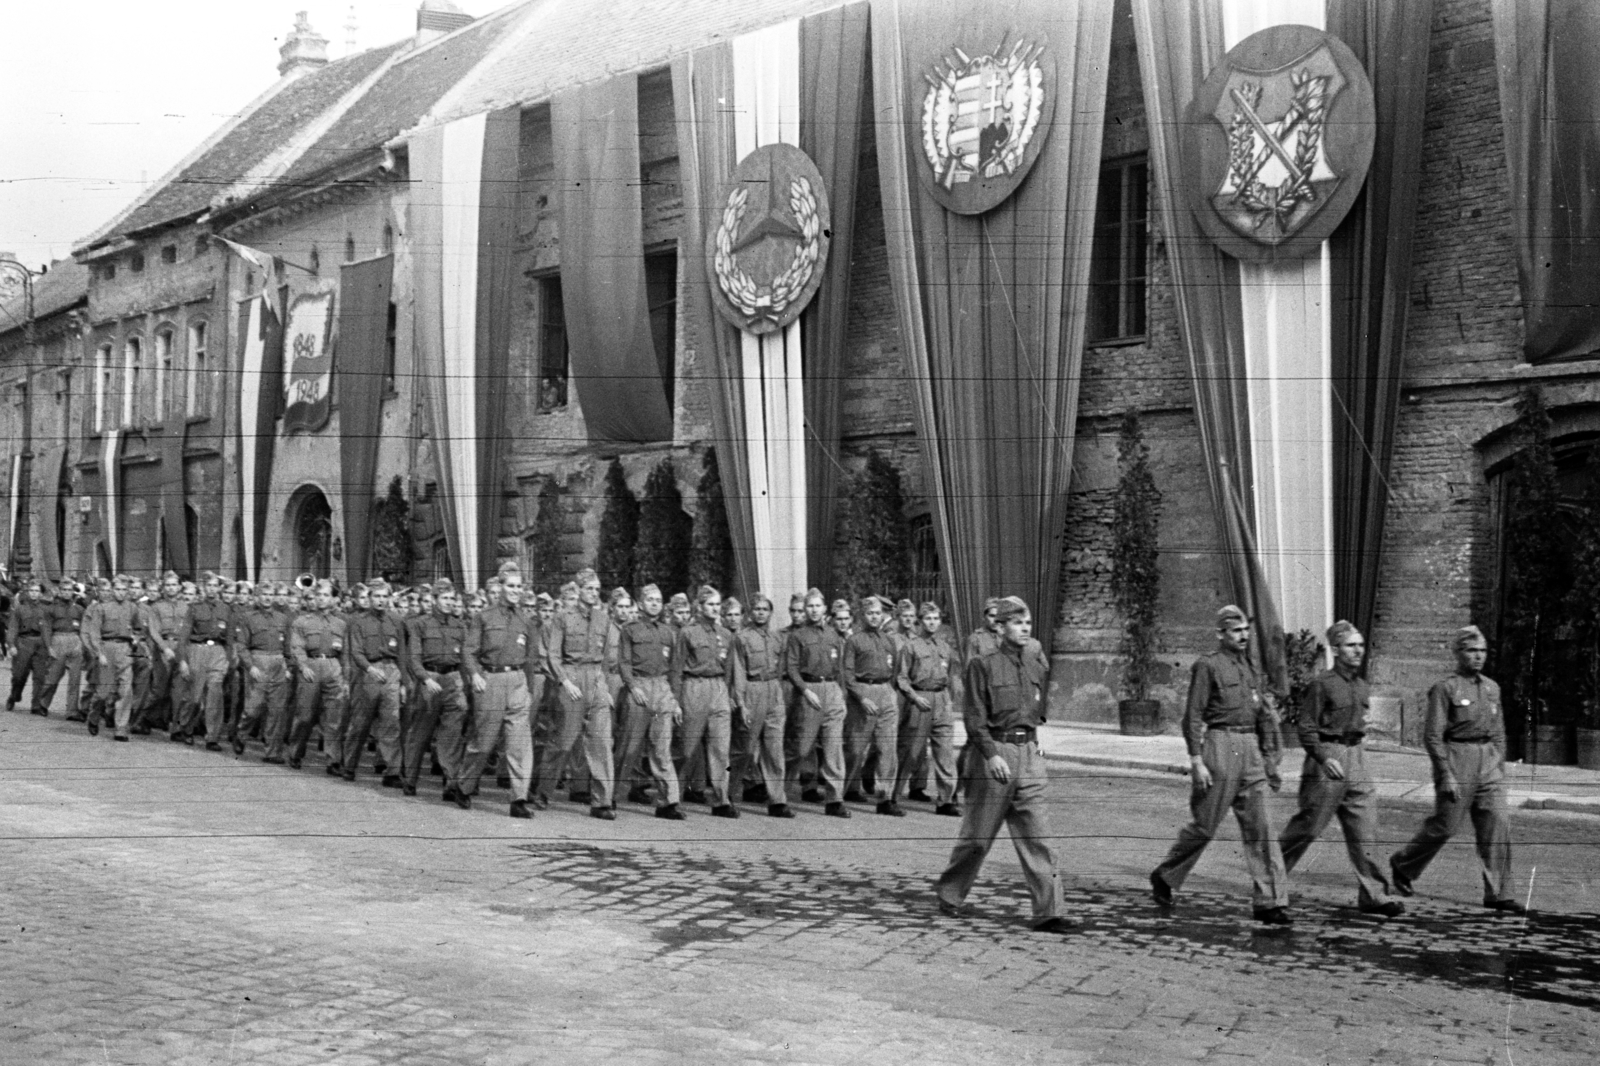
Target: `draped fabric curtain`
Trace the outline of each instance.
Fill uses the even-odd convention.
[[[830,580],[838,465],[839,408],[865,77],[868,4],[856,3],[695,51],[673,63],[674,100],[683,146],[685,294],[690,327],[712,385],[712,415],[740,589],[765,591],[777,600],[807,582],[818,586]],[[821,287],[797,324],[772,341],[753,343],[713,310],[705,257],[705,237],[719,219],[730,178],[740,158],[741,138],[754,144],[795,141],[817,165],[829,198],[833,232]],[[795,51],[794,85],[775,81],[766,87],[768,97],[792,93],[798,105],[798,124],[771,114],[759,101],[746,101],[760,54],[785,55]],[[774,492],[794,496],[794,506],[773,506]],[[747,109],[743,134],[737,112]],[[764,111],[770,119],[756,122],[756,111]]]
[[[976,623],[985,596],[1019,594],[1028,599],[1041,632],[1053,626],[1075,429],[1094,203],[1097,189],[1112,14],[1112,0],[1029,0],[1003,8],[981,9],[961,0],[875,0],[873,8],[873,74],[881,181],[892,281],[944,577],[957,624]],[[923,167],[920,114],[926,73],[961,46],[967,55],[984,54],[1027,33],[1046,32],[1056,68],[1054,119],[1032,170],[1008,199],[982,216],[948,213],[928,192],[915,168]]]
[[[113,574],[119,569],[121,559],[120,550],[120,503],[122,494],[121,449],[123,429],[107,429],[102,435],[98,457],[101,480],[101,526],[107,559]]]
[[[241,345],[240,366],[240,417],[238,435],[240,486],[240,519],[244,551],[243,567],[247,580],[259,581],[271,483],[277,420],[282,396],[283,332],[271,298],[264,293],[244,300],[239,308]]]
[[[12,456],[7,473],[8,481],[8,534],[7,541],[11,568],[15,566],[18,553],[17,536],[21,511],[23,488],[22,472],[25,458],[19,453]]]
[[[194,561],[189,557],[186,512],[186,491],[184,469],[184,455],[187,433],[186,419],[174,418],[164,428],[161,441],[160,480],[160,496],[157,513],[163,526],[166,550],[166,566],[187,580],[194,576]]]
[[[1374,90],[1377,123],[1369,179],[1351,211],[1330,239],[1333,293],[1332,340],[1335,614],[1370,634],[1375,613],[1392,455],[1401,394],[1403,349],[1412,270],[1412,239],[1420,180],[1427,75],[1433,1],[1410,0],[1401,5],[1383,0],[1328,0],[1328,30],[1341,38],[1363,63]]]
[[[1594,76],[1600,60],[1600,7],[1591,0],[1495,0],[1492,6],[1500,85],[1500,100],[1525,323],[1524,353],[1531,363],[1586,357],[1600,350],[1600,213],[1600,127],[1600,81]]]
[[[341,266],[339,297],[338,357],[335,366],[340,419],[340,480],[344,519],[344,553],[347,580],[352,584],[365,580],[370,549],[370,518],[373,504],[383,396],[388,365],[388,312],[392,279],[392,255]]]
[[[1184,115],[1205,74],[1224,55],[1221,5],[1217,0],[1175,4],[1162,0],[1132,0],[1150,140],[1150,169],[1154,178],[1162,237],[1171,274],[1180,330],[1188,358],[1195,397],[1195,413],[1230,596],[1254,621],[1255,655],[1278,689],[1288,691],[1282,625],[1261,565],[1251,513],[1245,502],[1253,492],[1253,465],[1238,263],[1218,250],[1204,234],[1189,207],[1194,176],[1184,170],[1180,153]]]
[[[67,451],[67,445],[56,445],[44,450],[36,464],[36,481],[38,490],[35,496],[38,520],[33,526],[35,542],[34,559],[42,564],[45,575],[56,581],[63,577],[63,563],[60,550],[60,525],[58,510],[61,501],[64,467]]]
[[[870,3],[859,2],[800,19],[800,79],[801,95],[799,145],[818,167],[828,191],[832,223],[830,259],[820,287],[801,319],[805,350],[804,383],[808,568],[811,586],[831,582],[838,482],[842,379],[850,288],[858,164],[862,132],[872,118],[863,108],[868,88],[868,40]],[[776,598],[783,590],[767,590]]]
[[[637,77],[630,73],[569,90],[555,96],[551,108],[555,163],[560,192],[562,294],[572,376],[591,443],[642,443],[672,440],[672,412],[666,396],[650,328],[644,272]]]
[[[514,106],[491,112],[486,119],[482,156],[477,239],[478,283],[475,325],[475,415],[479,432],[475,441],[478,485],[478,553],[485,579],[497,569],[500,525],[505,499],[504,459],[507,451],[507,411],[513,384],[510,359],[512,313],[516,294],[515,246],[520,164],[521,110]]]

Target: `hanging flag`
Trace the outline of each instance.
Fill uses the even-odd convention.
[[[120,507],[122,474],[120,460],[120,451],[124,431],[120,428],[106,430],[102,435],[99,459],[102,491],[101,496],[101,509],[103,541],[107,561],[113,574],[117,572],[120,565]]]
[[[63,489],[63,477],[67,445],[57,445],[44,450],[36,460],[35,469],[37,521],[33,525],[35,545],[33,555],[37,563],[42,566],[44,574],[53,580],[60,580],[64,576],[60,540],[61,531],[59,511]]]
[[[341,486],[344,512],[344,553],[347,577],[352,584],[366,579],[370,542],[370,521],[375,495],[375,481],[381,424],[382,400],[390,367],[388,330],[393,256],[385,256],[341,267],[340,287],[338,389],[341,400],[340,443]]]
[[[14,567],[17,556],[17,534],[20,516],[23,457],[20,453],[12,457],[9,474],[9,492],[8,511],[9,515],[8,534],[9,556]]]
[[[195,562],[189,557],[184,455],[187,432],[186,419],[167,419],[161,440],[161,455],[159,516],[165,536],[166,556],[165,565],[186,579],[193,578]]]
[[[238,435],[240,483],[240,518],[244,553],[243,568],[249,581],[259,581],[261,553],[264,541],[281,387],[283,336],[273,302],[265,292],[240,303],[240,334],[242,341],[240,364],[240,417]]]
[[[334,295],[330,290],[295,294],[288,310],[285,337],[286,373],[284,387],[284,430],[314,432],[324,428],[331,414],[333,357],[332,342]]]

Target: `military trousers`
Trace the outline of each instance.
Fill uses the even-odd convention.
[[[780,680],[747,681],[742,712],[734,715],[734,737],[738,737],[741,727],[747,739],[742,751],[736,744],[731,753],[729,786],[735,798],[739,797],[753,770],[758,770],[770,804],[784,804],[784,741],[787,721],[787,710]]]
[[[899,735],[899,771],[894,783],[892,798],[897,802],[913,784],[920,782],[920,775],[917,768],[931,742],[936,802],[940,805],[954,803],[957,782],[954,737],[955,715],[950,694],[947,690],[919,692],[931,705],[929,710],[923,710],[908,698],[902,708]]]
[[[589,778],[590,808],[613,806],[612,695],[605,672],[601,664],[566,664],[566,674],[579,689],[578,697],[572,696],[560,682],[556,682],[556,712],[539,767],[536,792],[547,803],[556,789],[563,767],[580,743]]]
[[[41,635],[18,637],[11,666],[12,676],[9,703],[19,703],[24,688],[31,677],[33,684],[33,710],[48,709],[41,700],[51,662],[51,650]]]
[[[1485,904],[1514,899],[1511,869],[1511,840],[1502,752],[1492,743],[1449,742],[1447,746],[1448,764],[1458,787],[1455,800],[1436,795],[1435,812],[1427,818],[1414,838],[1391,858],[1392,869],[1410,882],[1419,878],[1446,843],[1462,830],[1470,817],[1480,860]]]
[[[525,672],[519,668],[506,671],[488,671],[484,673],[485,689],[476,695],[470,724],[465,733],[465,744],[458,775],[447,780],[464,795],[470,796],[477,791],[481,777],[499,742],[504,744],[512,801],[526,800],[531,783],[532,763],[531,731],[529,726],[530,698]]]
[[[210,643],[191,643],[188,649],[189,675],[175,730],[193,736],[203,723],[207,743],[219,743],[223,734],[223,690],[230,665],[226,647],[220,642]]]
[[[1032,925],[1062,915],[1059,876],[1046,813],[1048,769],[1035,741],[1017,744],[996,742],[996,754],[1004,759],[1011,773],[1008,782],[995,781],[984,759],[973,757],[967,782],[967,800],[959,835],[947,867],[935,884],[936,896],[952,906],[964,903],[1003,824],[1007,826],[1030,894]]]
[[[232,738],[237,739],[248,737],[260,722],[266,757],[283,758],[285,737],[287,730],[287,710],[289,691],[289,678],[284,656],[279,653],[255,651],[250,654],[255,669],[262,674],[261,680],[256,680],[246,671],[245,707],[232,727]]]
[[[680,785],[675,768],[672,751],[675,728],[674,717],[679,707],[666,677],[638,678],[625,690],[619,732],[615,746],[613,763],[616,795],[625,799],[635,788],[642,787],[645,781],[639,772],[641,754],[646,758],[649,781],[654,785],[657,806],[680,803]]]
[[[115,736],[128,736],[132,715],[132,702],[133,654],[130,644],[107,640],[100,644],[100,655],[105,661],[97,665],[97,705],[91,710],[90,721],[98,723],[102,712],[109,710],[113,718]]]
[[[846,713],[842,689],[835,681],[804,682],[802,690],[796,693],[794,708],[797,721],[793,736],[795,746],[787,753],[786,772],[786,792],[798,792],[803,761],[815,749],[820,749],[818,772],[825,803],[841,802],[844,789],[844,729]],[[818,706],[813,707],[806,697],[807,692],[818,698]]]
[[[342,765],[343,751],[342,744],[343,728],[349,691],[340,659],[308,657],[304,662],[305,669],[310,672],[310,681],[301,676],[296,687],[295,711],[291,745],[291,758],[297,762],[304,758],[312,727],[320,721],[324,751],[329,765]]]
[[[61,681],[65,677],[67,681],[65,710],[68,717],[80,714],[80,695],[84,653],[81,639],[77,633],[60,633],[52,636],[50,661],[39,703],[46,710],[50,709]]]
[[[431,692],[426,684],[419,684],[413,700],[411,717],[404,734],[402,781],[415,788],[420,778],[422,762],[429,743],[433,743],[436,756],[448,782],[460,779],[465,750],[468,707],[465,692],[465,680],[459,671],[440,672],[427,671],[424,676],[439,686],[438,692]]]
[[[371,662],[371,669],[358,671],[353,681],[350,699],[350,710],[345,721],[342,767],[348,775],[358,769],[370,732],[377,740],[377,758],[385,764],[385,774],[400,775],[402,764],[400,703],[401,699],[400,668],[396,661]],[[374,668],[382,677],[372,675]]]
[[[881,803],[891,798],[898,775],[900,700],[898,691],[889,683],[862,685],[859,691],[850,693],[845,735],[846,793],[861,786],[863,769],[870,753],[877,753],[877,763],[873,778],[873,798]]]
[[[682,695],[683,720],[680,736],[686,769],[703,759],[705,785],[711,805],[715,807],[729,805],[729,761],[731,737],[731,703],[726,682],[721,678],[684,677]]]
[[[1202,757],[1213,778],[1211,787],[1204,792],[1192,788],[1190,803],[1192,821],[1184,827],[1155,875],[1174,890],[1181,887],[1231,807],[1239,825],[1247,866],[1252,884],[1252,903],[1256,910],[1288,906],[1287,876],[1279,843],[1271,828],[1267,807],[1268,784],[1260,743],[1255,733],[1210,730],[1204,736]]]
[[[1290,819],[1279,840],[1286,871],[1293,871],[1332,819],[1338,817],[1348,856],[1358,882],[1360,905],[1375,906],[1389,901],[1389,888],[1386,878],[1371,856],[1377,829],[1377,792],[1364,757],[1364,748],[1359,744],[1324,744],[1329,756],[1339,763],[1344,775],[1340,780],[1329,777],[1321,762],[1308,754],[1302,769],[1297,813]]]

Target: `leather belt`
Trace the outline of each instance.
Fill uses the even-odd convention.
[[[126,644],[132,644],[134,640],[130,637],[103,636],[100,640]]]
[[[506,673],[515,671],[520,672],[526,669],[521,664],[514,666],[483,666],[482,669],[484,673]]]
[[[219,643],[218,639],[212,638],[200,638],[198,639],[193,638],[188,642],[192,645],[215,645]]]
[[[1447,738],[1447,742],[1452,743],[1456,743],[1482,745],[1494,743],[1493,738],[1485,737],[1481,738]]]
[[[837,678],[831,678],[802,673],[801,676],[802,680],[808,683],[822,683],[837,682]]]
[[[990,737],[998,742],[1018,744],[1033,742],[1036,738],[1036,731],[1034,727],[1012,727],[1005,729],[996,729],[992,728],[988,730]]]
[[[913,684],[912,687],[915,691],[922,692],[939,692],[946,691],[948,686],[944,684],[933,686],[926,686]]]
[[[1328,733],[1318,733],[1319,742],[1352,746],[1359,745],[1365,737],[1363,733],[1346,733],[1342,734]]]
[[[685,679],[719,681],[724,679],[725,675],[719,672],[715,674],[685,674]]]
[[[1208,732],[1228,733],[1239,734],[1251,734],[1256,731],[1255,726],[1237,726],[1228,725],[1224,726],[1207,726]]]
[[[424,669],[432,673],[447,673],[456,672],[459,668],[459,663],[424,662]]]
[[[752,683],[759,682],[768,682],[781,680],[783,676],[780,672],[776,674],[762,676],[752,675],[747,675],[747,680]]]
[[[889,684],[892,679],[888,678],[877,679],[873,678],[857,677],[855,681],[859,684],[876,685],[884,685]]]
[[[336,655],[328,653],[315,653],[307,652],[305,658],[325,660],[338,658]]]

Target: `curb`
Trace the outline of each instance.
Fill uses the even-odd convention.
[[[1081,755],[1056,752],[1043,752],[1046,761],[1073,765],[1134,772],[1161,778],[1189,777],[1189,764],[1104,756]],[[1558,812],[1600,818],[1600,801],[1513,790],[1508,793],[1508,807],[1517,810]],[[1384,806],[1432,814],[1435,807],[1432,797],[1392,796],[1379,795]]]

